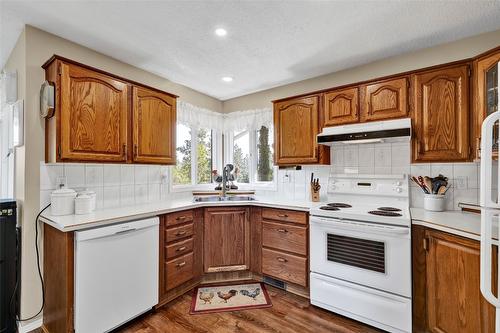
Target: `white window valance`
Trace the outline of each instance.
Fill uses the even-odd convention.
[[[273,113],[271,108],[264,108],[260,109],[256,109],[241,111],[232,112],[225,115],[225,122],[224,127],[227,132],[235,131],[248,130],[259,130],[263,126],[271,128],[273,127]]]
[[[177,106],[177,121],[182,124],[192,127],[199,128],[208,128],[222,132],[229,132],[243,130],[259,130],[262,126],[273,127],[273,113],[271,108],[254,109],[250,110],[232,112],[227,114],[220,113],[196,106],[183,101],[178,101]]]
[[[224,130],[224,119],[222,113],[215,112],[208,109],[199,107],[183,101],[178,101],[177,106],[177,122],[185,125],[190,127],[199,128],[208,128],[213,130],[222,131]]]

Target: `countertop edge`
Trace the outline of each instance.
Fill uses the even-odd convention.
[[[225,202],[216,203],[210,202],[190,202],[192,203],[187,202],[176,207],[161,209],[153,209],[150,211],[141,212],[136,214],[99,219],[95,221],[76,224],[66,227],[62,225],[42,214],[40,217],[40,221],[55,228],[56,229],[63,232],[69,232],[99,227],[141,219],[171,213],[179,211],[198,208],[211,207],[244,206],[249,206],[266,207],[280,209],[284,209],[309,212],[310,207],[296,205],[276,202],[257,201]],[[121,207],[117,207],[118,210]]]

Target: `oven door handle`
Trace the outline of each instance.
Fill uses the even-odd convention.
[[[369,232],[375,232],[387,234],[402,235],[406,235],[410,233],[410,228],[384,225],[374,225],[361,222],[357,222],[348,220],[344,220],[329,218],[312,217],[310,221],[312,225],[318,224],[324,227],[335,227],[341,229],[354,231]]]

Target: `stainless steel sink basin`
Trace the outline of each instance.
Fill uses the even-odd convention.
[[[210,202],[231,201],[253,201],[257,200],[254,197],[250,196],[228,196],[224,197],[220,196],[199,196],[201,197],[196,197],[192,200],[195,202]]]

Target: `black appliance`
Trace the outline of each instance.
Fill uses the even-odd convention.
[[[9,199],[0,199],[0,333],[11,333],[16,332],[16,317],[18,300],[17,299],[17,293],[14,295],[16,284],[16,275],[18,274],[17,255],[17,231],[16,226],[17,222],[16,213],[16,201]]]

